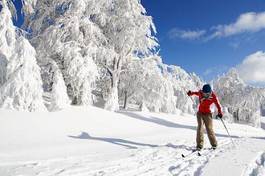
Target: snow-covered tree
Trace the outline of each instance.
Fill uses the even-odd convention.
[[[40,75],[40,69],[36,62],[35,54],[35,50],[26,39],[22,36],[16,33],[16,28],[13,24],[12,20],[12,16],[9,7],[13,12],[14,9],[11,1],[3,0],[0,3],[0,59],[1,70],[0,89],[0,107],[5,108],[28,111],[46,110],[43,102],[42,95],[43,94],[42,87],[42,83]]]
[[[51,61],[55,61],[62,73],[67,89],[68,96],[71,98],[72,104],[85,105],[92,104],[92,96],[91,92],[98,74],[97,67],[94,61],[96,60],[97,53],[103,50],[101,46],[105,43],[105,39],[98,26],[91,22],[91,17],[93,14],[93,8],[96,8],[97,2],[90,0],[82,0],[78,1],[68,0],[49,0],[45,1],[37,1],[34,7],[34,13],[27,16],[25,27],[32,31],[32,37],[31,42],[36,48],[38,55],[38,61],[41,66],[42,70],[47,70],[46,65],[49,65]],[[56,80],[49,80],[51,81],[44,80],[45,83],[51,84]],[[61,99],[67,99],[66,97]]]
[[[166,76],[161,69],[160,64],[162,64],[162,59],[158,56],[149,56],[151,57],[140,59],[142,60],[136,59],[138,58],[132,60],[126,64],[126,69],[122,72],[120,80],[119,90],[120,94],[120,99],[124,101],[125,109],[128,103],[133,104],[138,104],[141,110],[147,110],[157,112],[161,112],[174,113],[176,110],[174,93],[172,83],[166,79]]]
[[[228,73],[218,78],[214,83],[214,89],[218,95],[221,103],[227,110],[227,118],[230,118],[231,121],[238,122],[242,122],[247,123],[253,126],[260,127],[260,119],[262,112],[262,105],[265,100],[265,89],[252,87],[246,84],[240,77],[237,70],[233,67]]]
[[[156,39],[153,36],[152,32],[155,32],[155,28],[151,17],[146,15],[146,12],[144,8],[141,4],[139,0],[111,0],[109,1],[104,1],[101,7],[101,13],[95,15],[92,21],[96,23],[100,28],[105,36],[107,40],[107,44],[109,51],[108,57],[102,57],[101,63],[103,67],[107,69],[110,82],[108,91],[109,91],[105,106],[106,109],[114,111],[119,109],[118,96],[118,85],[120,77],[121,72],[124,64],[134,56],[140,56],[149,55],[151,52],[157,45]]]
[[[172,84],[173,85],[174,95],[176,98],[176,107],[182,111],[186,113],[190,113],[193,114],[197,112],[197,108],[198,102],[196,98],[188,97],[187,95],[187,91],[190,90],[197,91],[201,89],[203,84],[203,82],[197,75],[193,73],[189,74],[184,70],[181,67],[173,65],[168,66],[168,65],[163,66],[167,69],[164,70],[167,71],[169,76],[168,77],[168,78]]]
[[[70,101],[67,94],[67,90],[61,71],[58,67],[56,63],[54,61],[50,60],[48,65],[47,65],[41,70],[43,71],[42,76],[44,81],[44,88],[45,92],[44,95],[44,99],[46,103],[46,105],[49,110],[50,111],[54,111],[62,109],[66,107],[70,104]]]
[[[143,78],[144,69],[143,65],[143,61],[138,58],[134,58],[132,59],[124,65],[124,70],[121,74],[120,76],[119,93],[120,101],[123,101],[123,108],[126,109],[127,109],[128,105],[128,102],[130,102],[130,98],[136,94],[141,92],[143,88],[144,79]]]
[[[37,51],[39,64],[43,70],[48,70],[45,66],[50,64],[50,59],[56,62],[62,73],[67,89],[68,94],[71,99],[73,104],[91,104],[91,92],[97,76],[97,67],[94,62],[99,66],[107,70],[107,77],[102,78],[102,82],[110,84],[104,93],[106,99],[105,108],[111,110],[116,110],[119,108],[118,99],[118,87],[119,79],[123,64],[127,62],[133,55],[142,56],[150,54],[152,49],[158,44],[152,34],[155,29],[151,17],[146,15],[146,12],[139,0],[109,0],[111,1],[100,0],[96,1],[92,0],[82,0],[78,1],[68,0],[51,0],[34,2],[34,13],[26,14],[25,26],[31,33],[31,42],[35,47]],[[52,84],[45,79],[44,83]]]
[[[184,112],[194,114],[197,110],[197,106],[198,102],[188,97],[186,93],[189,90],[198,90],[202,87],[203,83],[199,77],[193,73],[189,74],[178,66],[169,66],[162,63],[162,59],[158,56],[153,56],[141,59],[135,58],[125,64],[124,68],[125,68],[121,75],[119,87],[119,97],[123,102],[125,108],[129,104],[137,104],[146,110],[147,109],[150,111],[165,112],[175,113],[176,108]]]

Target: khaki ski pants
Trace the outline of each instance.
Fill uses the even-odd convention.
[[[204,129],[203,124],[205,124],[206,129],[209,140],[212,146],[215,147],[217,146],[217,142],[214,131],[213,132],[213,127],[212,114],[210,113],[202,113],[198,112],[197,115],[197,120],[198,124],[197,131],[197,139],[196,137],[197,147],[199,148],[203,148],[204,142]]]

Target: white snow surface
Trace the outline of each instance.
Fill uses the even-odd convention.
[[[170,114],[126,111],[117,113],[108,111],[94,107],[77,107],[71,106],[61,111],[55,112],[21,112],[0,110],[0,176],[104,176],[166,176],[189,175],[202,176],[224,175],[228,176],[247,175],[259,176],[264,175],[265,130],[238,124],[226,123],[235,143],[236,147],[232,145],[231,141],[219,120],[214,120],[214,126],[219,144],[218,150],[212,151],[206,149],[201,152],[203,156],[192,155],[182,158],[180,154],[188,154],[195,145],[196,123],[196,117],[185,114]],[[210,145],[205,135],[205,147],[209,149]],[[265,120],[261,119],[264,124]]]

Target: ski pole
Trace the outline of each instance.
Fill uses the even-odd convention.
[[[196,104],[194,100],[191,96],[189,96],[191,100],[193,103],[194,104]],[[189,92],[186,90],[185,88],[185,92]]]
[[[193,103],[194,104],[196,104],[194,100],[191,96],[189,96]]]
[[[236,146],[233,140],[231,135],[230,134],[227,127],[226,126],[224,121],[223,120],[223,119],[218,116],[216,117],[219,117],[222,123],[225,128],[227,133],[231,140],[234,146],[236,147]]]

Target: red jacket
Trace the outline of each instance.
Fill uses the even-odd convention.
[[[191,92],[190,96],[195,95],[199,97],[200,104],[199,105],[199,112],[204,113],[211,113],[210,106],[214,103],[218,110],[218,113],[221,114],[222,114],[222,112],[220,104],[217,98],[215,93],[213,91],[210,97],[206,99],[203,97],[203,93],[201,90],[197,92]]]

